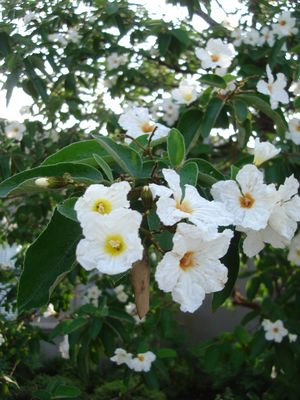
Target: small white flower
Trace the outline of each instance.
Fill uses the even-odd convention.
[[[270,68],[268,64],[266,68],[268,79],[268,83],[262,80],[258,81],[257,86],[257,92],[270,96],[271,109],[277,109],[279,102],[283,104],[289,104],[289,97],[287,92],[284,88],[286,87],[287,83],[286,76],[282,73],[277,73],[275,82]]]
[[[281,150],[276,148],[274,145],[269,142],[261,142],[257,137],[255,140],[254,156],[254,160],[253,163],[258,167],[265,162],[273,158],[280,153]]]
[[[232,33],[231,31],[231,37],[234,39],[233,44],[235,46],[240,46],[242,44],[243,40],[243,33],[240,28],[236,28]]]
[[[223,203],[231,214],[234,215],[234,224],[243,227],[257,230],[265,228],[274,206],[276,200],[274,197],[276,190],[274,185],[265,185],[263,182],[263,173],[260,171],[253,165],[247,164],[238,173],[236,177],[236,181],[232,180],[222,181],[215,183],[212,187],[211,192],[214,199]]]
[[[65,46],[69,43],[68,42],[63,34],[59,33],[48,34],[48,39],[49,41],[54,43],[57,42],[61,44],[59,45]]]
[[[93,285],[88,288],[85,295],[85,299],[86,299],[88,303],[92,303],[96,308],[98,305],[98,298],[101,296],[102,292],[98,287],[97,285]]]
[[[173,89],[172,92],[172,96],[177,103],[180,104],[184,104],[188,105],[195,101],[197,98],[197,93],[195,85],[191,83],[186,80],[182,80],[184,81],[181,81],[179,86],[177,89]]]
[[[132,355],[131,353],[127,353],[126,350],[125,350],[121,348],[117,348],[114,353],[115,355],[110,358],[110,360],[114,362],[118,365],[127,364],[125,365],[130,366],[131,364],[132,359]]]
[[[162,118],[164,122],[165,122],[170,126],[174,125],[174,124],[177,120],[179,116],[179,105],[174,103],[171,99],[165,99],[162,104],[162,107],[164,114]]]
[[[156,270],[155,277],[160,289],[166,292],[171,292],[174,301],[180,304],[181,311],[186,312],[194,312],[200,307],[206,294],[222,290],[227,280],[227,268],[218,260],[226,254],[233,234],[231,230],[226,229],[221,233],[204,230],[201,228],[190,224],[180,223],[173,238],[173,249],[165,254],[163,258],[159,263]]]
[[[275,321],[274,323],[269,320],[263,320],[262,325],[265,331],[265,336],[266,340],[270,341],[274,341],[278,343],[281,343],[284,337],[288,335],[288,332],[285,328],[282,321],[280,320]]]
[[[70,28],[67,32],[66,39],[70,42],[74,43],[75,44],[79,43],[81,39],[81,36],[77,30],[73,28]]]
[[[260,34],[256,29],[252,28],[250,31],[246,32],[244,39],[244,43],[248,45],[255,46],[261,46],[262,44],[262,40]]]
[[[19,111],[21,115],[29,114],[31,111],[31,107],[29,106],[24,106],[22,107],[21,107],[20,111]]]
[[[15,267],[16,260],[15,257],[21,249],[21,246],[20,246],[16,244],[10,245],[6,243],[2,243],[4,244],[0,244],[0,265],[1,269],[11,269]]]
[[[276,379],[277,378],[277,374],[275,366],[273,364],[272,368],[270,377],[272,378],[270,379]]]
[[[46,311],[43,313],[43,317],[46,318],[50,317],[51,316],[55,316],[57,314],[54,308],[54,305],[51,303],[49,303],[49,304]]]
[[[289,333],[288,336],[290,343],[296,342],[298,337],[297,334],[293,334]]]
[[[142,259],[143,247],[138,234],[138,230],[141,223],[142,217],[137,211],[122,209],[114,211],[108,218],[99,218],[89,217],[93,220],[89,225],[92,229],[87,229],[84,233],[86,237],[79,242],[76,252],[77,260],[86,270],[96,269],[103,273],[114,275],[124,272],[131,268],[133,263]]]
[[[126,293],[124,289],[125,289],[124,285],[121,284],[114,288],[114,291],[118,300],[123,303],[126,303],[128,299],[129,296]]]
[[[298,30],[295,26],[296,22],[296,18],[292,17],[290,11],[284,11],[279,17],[278,22],[274,24],[272,24],[273,32],[278,35],[279,38],[286,37],[284,36],[289,36],[298,32]]]
[[[293,82],[291,85],[289,90],[296,96],[299,96],[300,94],[300,81],[296,81],[298,82]]]
[[[288,260],[294,263],[296,264],[294,265],[300,266],[300,233],[298,233],[292,240],[289,247]]]
[[[229,44],[223,43],[221,39],[212,39],[212,38],[208,40],[205,49],[201,48],[196,48],[196,55],[201,61],[201,65],[203,69],[222,67],[226,68],[230,66],[232,59],[234,58],[235,52],[233,45]]]
[[[151,184],[149,186],[154,198],[158,196],[159,198],[157,202],[157,214],[165,226],[173,225],[183,219],[187,219],[196,225],[200,225],[208,229],[215,229],[219,226],[225,226],[231,224],[233,220],[233,216],[225,209],[224,205],[219,202],[213,201],[209,201],[202,197],[200,195],[195,187],[190,185],[185,185],[185,192],[184,197],[180,184],[180,177],[174,170],[168,169],[162,169],[163,175],[168,184],[169,188],[161,185]]]
[[[220,95],[225,96],[229,93],[235,90],[236,88],[236,83],[233,81],[229,82],[228,82],[225,89],[218,89],[217,91]]]
[[[5,343],[5,339],[2,333],[0,333],[0,346],[1,346]]]
[[[145,317],[144,316],[141,320],[140,317],[138,315],[136,305],[135,303],[129,302],[125,307],[125,311],[134,318],[136,325],[140,325],[139,324],[144,322],[145,321]]]
[[[28,12],[24,17],[23,21],[24,25],[26,25],[30,23],[31,21],[36,20],[38,19],[38,15],[36,13],[32,12]]]
[[[94,218],[108,216],[117,209],[128,209],[130,205],[127,196],[131,188],[128,182],[123,181],[121,182],[117,182],[108,187],[101,184],[93,184],[88,187],[83,196],[80,197],[75,204],[74,208],[77,214],[77,217],[84,229],[90,229],[88,225],[89,223],[93,225]]]
[[[5,126],[5,135],[10,139],[14,139],[20,141],[22,140],[24,132],[26,129],[25,125],[19,122],[15,121]]]
[[[153,352],[149,351],[145,353],[141,353],[137,354],[137,357],[133,358],[129,366],[131,369],[137,372],[149,372],[151,368],[152,363],[156,360],[156,356]]]
[[[147,135],[151,135],[154,130],[153,139],[154,140],[167,136],[169,128],[161,124],[156,123],[152,120],[148,110],[142,107],[134,107],[126,110],[119,118],[118,122],[121,127],[126,130],[126,134],[134,138],[147,134]]]
[[[69,344],[68,335],[65,335],[62,342],[59,345],[59,350],[61,354],[62,358],[67,359],[69,359]]]
[[[296,118],[294,118],[290,120],[288,124],[289,128],[289,130],[290,131],[286,132],[286,138],[292,140],[296,145],[300,145],[300,119]]]
[[[128,61],[128,56],[124,54],[119,55],[118,53],[114,52],[115,53],[111,53],[107,58],[107,68],[108,70],[112,70],[118,68],[122,65],[125,65]]]
[[[275,41],[274,32],[267,27],[263,27],[261,31],[261,36],[262,44],[266,43],[271,47],[273,47],[275,43]]]

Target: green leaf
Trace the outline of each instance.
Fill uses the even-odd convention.
[[[98,136],[97,140],[101,145],[113,159],[122,169],[123,171],[127,173],[133,177],[137,177],[139,175],[142,168],[142,161],[140,156],[138,152],[126,145],[120,144],[115,143],[112,139],[102,136]]]
[[[81,237],[81,228],[79,224],[62,216],[56,209],[52,218],[47,227],[28,249],[25,256],[24,266],[19,283],[17,303],[20,312],[47,304],[52,293],[56,286],[62,279],[72,268],[76,260],[75,252],[77,244]]]
[[[223,174],[215,168],[212,164],[207,161],[203,159],[197,158],[192,158],[188,160],[191,161],[195,162],[198,166],[199,172],[209,175],[217,180],[224,180],[225,178]]]
[[[68,335],[77,330],[82,328],[83,326],[87,324],[87,319],[83,317],[79,317],[75,319],[70,321],[64,330],[63,333]]]
[[[202,112],[197,109],[190,109],[183,114],[180,119],[177,125],[178,130],[183,134],[185,142],[186,150],[187,154],[194,145],[195,145],[199,138],[200,134],[200,130],[199,130],[202,120]]]
[[[77,388],[72,386],[68,386],[63,384],[60,384],[55,390],[51,397],[51,399],[66,399],[78,397],[81,393],[81,391]]]
[[[170,34],[166,33],[160,33],[158,36],[158,46],[159,52],[161,56],[165,56],[168,50],[169,46],[171,42],[172,37]]]
[[[5,56],[3,57],[7,56],[10,52],[11,51],[10,38],[8,34],[6,32],[2,31],[1,33],[0,31],[0,55]]]
[[[299,96],[295,99],[294,104],[294,106],[296,111],[300,110],[300,96]]]
[[[232,180],[235,180],[237,175],[240,170],[241,169],[235,166],[236,165],[231,165],[230,169],[231,173],[231,175],[230,175]]]
[[[78,222],[76,211],[74,209],[75,204],[78,199],[77,197],[72,197],[65,200],[61,203],[57,205],[57,209],[61,215],[62,214],[65,217],[70,219],[76,222]]]
[[[92,154],[96,154],[101,157],[107,162],[108,157],[107,153],[98,142],[97,140],[88,140],[86,141],[73,143],[63,148],[56,153],[50,156],[43,161],[42,165],[51,165],[63,162],[79,162],[85,164],[90,164],[96,166],[97,164]],[[111,159],[111,157],[108,158]]]
[[[35,184],[35,180],[40,177],[59,177],[63,178],[66,177],[66,186],[69,180],[87,184],[89,184],[96,182],[101,182],[103,178],[100,172],[94,168],[85,164],[67,163],[61,163],[53,165],[37,167],[26,171],[24,171],[9,178],[0,183],[0,198],[5,197],[10,194],[18,194],[27,192],[31,193],[38,192],[45,189]]]
[[[221,77],[217,75],[213,74],[208,74],[201,77],[200,77],[199,81],[203,83],[213,87],[217,87],[222,89],[226,89],[227,85],[226,81]]]
[[[228,279],[223,290],[219,292],[214,293],[213,297],[212,306],[213,312],[224,303],[226,299],[230,296],[234,288],[234,286],[238,276],[240,262],[239,249],[239,245],[241,234],[240,232],[235,232],[233,239],[232,238],[227,254],[220,261],[227,267],[228,271]]]
[[[235,96],[234,97],[235,100],[241,100],[243,101],[250,106],[252,106],[266,115],[273,120],[276,125],[276,129],[278,133],[282,135],[286,133],[287,127],[286,121],[284,119],[279,113],[271,109],[270,105],[264,100],[256,95],[252,94],[240,94]]]
[[[104,159],[99,156],[100,155],[94,154],[93,155],[93,156],[97,163],[103,171],[109,180],[111,182],[115,181],[114,180],[111,168],[109,166]]]
[[[172,35],[176,37],[179,41],[185,45],[189,45],[190,43],[190,39],[188,34],[187,31],[183,30],[184,29],[176,28],[178,29],[174,29],[171,31]]]
[[[177,353],[174,349],[168,348],[160,348],[156,353],[157,357],[161,359],[168,358],[175,358],[177,357]]]
[[[209,136],[211,130],[214,126],[219,115],[225,103],[224,100],[221,99],[217,97],[213,97],[208,104],[200,129],[201,131],[201,136],[204,138]]]
[[[240,100],[234,100],[233,102],[233,106],[235,114],[239,122],[243,123],[247,117],[248,111],[247,105],[244,101]]]
[[[48,100],[47,88],[45,83],[36,73],[34,67],[31,62],[29,58],[27,57],[24,61],[25,68],[27,73],[28,77],[32,83],[35,89],[44,102],[46,104],[47,104]]]
[[[175,168],[180,166],[183,162],[185,158],[185,144],[184,139],[182,135],[177,129],[174,128],[170,130],[170,131],[167,138],[167,148],[168,156],[171,166]]]
[[[193,185],[191,186],[195,186],[197,185],[198,177],[198,171],[199,173],[198,167],[196,163],[191,161],[189,161],[180,169],[179,173],[180,177],[180,183],[183,188],[185,184]]]

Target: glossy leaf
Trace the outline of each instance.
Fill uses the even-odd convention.
[[[199,130],[202,120],[202,115],[203,115],[201,111],[197,109],[190,109],[183,114],[179,121],[177,125],[178,130],[183,134],[185,142],[186,149],[186,153],[188,153],[192,147],[196,144],[199,138],[200,134],[200,130]]]
[[[180,166],[183,162],[185,158],[185,144],[184,139],[182,135],[177,129],[173,128],[174,129],[171,129],[168,135],[167,142],[167,146],[168,156],[171,166],[175,168]]]
[[[201,131],[201,136],[205,138],[209,136],[211,130],[214,126],[219,115],[225,103],[224,100],[221,99],[217,97],[213,97],[208,104],[207,108],[202,121],[200,129]]]
[[[93,156],[97,163],[103,171],[109,180],[111,182],[115,181],[114,180],[111,168],[109,166],[104,159],[99,156],[100,155],[94,154],[93,155]]]
[[[76,222],[78,222],[76,212],[74,209],[75,204],[78,199],[77,197],[72,197],[65,200],[61,203],[57,205],[57,209],[59,213],[63,215],[63,216],[72,220]]]
[[[212,74],[208,74],[199,78],[199,81],[203,83],[213,87],[217,87],[222,89],[226,89],[227,84],[225,80],[221,77],[218,75]]]

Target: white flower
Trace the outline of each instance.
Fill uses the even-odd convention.
[[[124,54],[120,55],[118,53],[114,52],[107,57],[107,68],[108,70],[112,70],[118,68],[122,65],[125,65],[128,61],[128,56]]]
[[[285,183],[279,187],[278,191],[274,195],[275,203],[266,228],[259,230],[250,230],[237,227],[237,230],[247,233],[247,236],[243,245],[243,249],[246,255],[251,257],[259,253],[264,248],[264,244],[267,243],[271,244],[275,248],[283,248],[287,246],[297,230],[297,222],[300,221],[300,198],[297,194],[298,192],[299,184],[293,175],[288,178],[286,178]]]
[[[84,229],[91,229],[86,225],[90,224],[93,225],[94,218],[100,217],[102,218],[108,216],[117,209],[129,208],[130,205],[127,196],[131,188],[128,182],[123,181],[121,182],[117,182],[108,187],[101,184],[93,184],[88,187],[83,196],[80,197],[75,204],[74,208],[77,214],[77,217]]]
[[[172,90],[172,96],[177,103],[180,104],[184,104],[188,105],[195,101],[197,98],[197,93],[195,85],[191,83],[186,80],[182,80],[184,81],[181,81],[178,88]]]
[[[19,111],[21,115],[28,114],[31,112],[31,107],[29,106],[25,106],[21,107]]]
[[[21,249],[21,246],[14,244],[10,245],[6,243],[4,244],[0,244],[0,265],[1,269],[10,269],[15,267],[16,260],[15,257]]]
[[[15,121],[5,126],[5,135],[10,139],[14,139],[20,141],[22,140],[23,136],[23,134],[26,129],[25,125],[19,122]]]
[[[273,365],[272,368],[270,377],[272,378],[270,379],[276,379],[277,377],[276,367]]]
[[[68,43],[68,42],[63,34],[59,33],[48,34],[48,40],[51,42],[59,42],[62,46],[66,46]]]
[[[201,65],[203,69],[219,67],[217,66],[226,68],[230,66],[232,59],[234,58],[235,52],[234,48],[232,44],[227,44],[223,43],[221,39],[212,39],[212,38],[208,40],[205,49],[201,48],[196,48],[196,55],[201,61]]]
[[[162,118],[164,122],[165,122],[170,126],[174,125],[174,124],[177,120],[179,116],[179,105],[174,103],[171,99],[165,99],[162,104],[162,108],[164,112],[164,114]]]
[[[131,365],[132,355],[131,353],[127,353],[126,350],[125,350],[121,348],[117,348],[114,353],[115,355],[110,358],[110,360],[114,362],[118,365],[120,365],[125,364],[129,366]]]
[[[140,325],[139,324],[144,322],[145,321],[145,317],[144,316],[141,320],[140,317],[138,315],[136,305],[135,303],[129,302],[125,307],[125,311],[134,318],[136,325]]]
[[[257,137],[255,140],[254,156],[254,160],[253,162],[257,167],[264,163],[264,162],[273,158],[280,153],[281,150],[276,148],[274,145],[269,142],[261,142]]]
[[[243,33],[240,28],[236,28],[232,33],[231,31],[231,37],[234,39],[233,44],[235,46],[240,46],[242,44],[243,40]]]
[[[139,353],[136,358],[133,358],[129,366],[131,369],[137,372],[149,372],[151,368],[152,363],[156,360],[156,356],[153,352],[149,351],[145,353]]]
[[[24,17],[23,21],[24,25],[26,25],[30,23],[31,21],[36,20],[38,19],[38,15],[36,13],[32,12],[28,12]]]
[[[122,209],[113,211],[109,218],[95,218],[91,216],[92,221],[89,225],[92,229],[86,229],[85,233],[86,238],[81,240],[78,245],[76,250],[77,260],[86,270],[91,270],[95,268],[101,272],[112,275],[124,272],[131,268],[132,264],[142,258],[143,248],[138,234],[138,230],[141,223],[142,217],[137,211]]]
[[[293,334],[289,333],[288,336],[290,343],[296,342],[298,337],[297,334]]]
[[[126,130],[126,134],[134,138],[141,136],[146,134],[151,135],[154,130],[153,140],[159,139],[159,138],[167,136],[169,128],[161,124],[154,122],[151,118],[149,112],[146,108],[140,107],[134,107],[126,110],[119,118],[118,122],[121,127]]]
[[[62,342],[59,345],[59,350],[61,354],[62,358],[67,359],[69,359],[69,344],[68,335],[65,335]]]
[[[67,32],[66,38],[68,41],[76,44],[80,42],[81,38],[81,36],[77,30],[73,28],[70,28]]]
[[[0,346],[1,346],[5,343],[5,339],[2,333],[0,333]]]
[[[162,169],[163,175],[168,184],[169,188],[161,185],[151,184],[149,186],[154,198],[158,196],[159,198],[157,202],[157,214],[164,225],[173,225],[183,219],[187,219],[196,225],[200,225],[208,229],[212,228],[216,229],[219,226],[225,226],[231,224],[233,220],[233,217],[220,202],[209,201],[202,197],[200,195],[195,187],[190,185],[185,185],[185,192],[184,197],[180,184],[180,177],[174,170],[168,169]]]
[[[290,131],[286,132],[286,138],[292,140],[296,145],[300,145],[300,119],[296,118],[294,118],[290,120],[288,124],[289,128],[289,130]]]
[[[274,32],[267,27],[263,27],[261,31],[261,38],[262,44],[266,43],[271,47],[273,47],[275,43],[275,41]]]
[[[292,240],[289,247],[288,260],[294,263],[296,264],[294,265],[300,266],[300,233],[298,233]]]
[[[114,288],[114,291],[118,300],[123,303],[127,303],[125,302],[127,301],[129,296],[128,296],[124,290],[125,289],[124,285],[121,284]]]
[[[295,26],[296,22],[296,18],[292,17],[290,11],[284,11],[279,17],[278,22],[274,24],[272,24],[273,32],[279,36],[279,38],[286,37],[284,36],[289,36],[298,32],[298,30]]]
[[[85,295],[85,299],[86,299],[88,303],[92,303],[96,308],[98,305],[98,298],[101,296],[102,292],[98,287],[97,285],[93,285],[88,288]]]
[[[43,313],[43,317],[46,318],[51,317],[49,316],[53,316],[57,314],[52,303],[49,303],[49,304],[46,311]]]
[[[248,45],[257,46],[261,46],[262,44],[262,40],[259,33],[256,29],[252,28],[250,31],[246,32],[244,39],[244,43]]]
[[[225,89],[220,89],[216,90],[220,95],[225,96],[229,93],[235,90],[236,89],[236,85],[234,81],[230,81],[232,82],[228,82]]]
[[[295,80],[291,85],[289,90],[296,96],[299,96],[300,94],[300,81],[295,82]]]
[[[232,180],[222,181],[217,182],[212,186],[211,193],[215,200],[223,202],[227,208],[234,216],[234,224],[243,227],[257,230],[265,228],[274,206],[275,201],[274,196],[276,192],[274,185],[265,185],[263,182],[263,173],[260,171],[253,165],[247,164],[238,173],[236,177],[236,181]]]
[[[183,223],[179,223],[173,239],[173,249],[165,254],[163,258],[159,263],[156,270],[155,277],[160,289],[166,292],[171,292],[174,301],[180,304],[181,311],[186,312],[193,312],[200,307],[206,294],[222,290],[227,280],[227,268],[218,260],[225,255],[228,249],[233,232],[227,229],[220,233],[213,231],[208,231],[196,226]]]
[[[268,64],[266,68],[268,78],[268,82],[261,80],[257,82],[257,88],[258,92],[270,96],[271,109],[275,109],[278,107],[278,103],[287,104],[289,103],[289,98],[288,94],[285,89],[287,82],[285,75],[281,73],[277,73],[275,82],[270,68]]]
[[[264,319],[266,320],[263,320],[262,325],[265,331],[265,336],[266,340],[273,341],[277,342],[278,343],[282,342],[283,338],[288,335],[288,331],[285,328],[282,321],[280,320],[275,321],[274,323],[269,320]]]

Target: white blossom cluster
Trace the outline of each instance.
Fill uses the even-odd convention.
[[[101,295],[102,295],[102,291],[99,289],[97,285],[93,285],[89,287],[88,287],[85,294],[84,299],[87,302],[85,303],[90,303],[94,305],[96,308],[98,305],[98,300]]]
[[[149,351],[144,353],[140,353],[134,358],[132,354],[121,348],[117,348],[114,354],[116,354],[109,359],[119,365],[125,364],[131,369],[137,372],[149,372],[151,368],[152,363],[156,360],[156,356],[153,352]]]
[[[91,185],[86,191],[83,196],[78,199],[75,205],[77,216],[83,230],[84,239],[79,242],[76,252],[78,262],[88,271],[95,269],[103,273],[110,274],[118,274],[126,271],[131,268],[132,264],[142,258],[143,248],[139,235],[139,229],[142,218],[141,214],[136,211],[129,209],[130,205],[127,196],[130,190],[129,182],[116,182],[109,187],[99,184]]]
[[[145,322],[145,317],[144,317],[141,319],[138,315],[136,305],[135,303],[129,302],[125,307],[125,311],[131,316],[132,316],[137,326],[138,325],[142,323]]]
[[[231,33],[231,37],[234,39],[233,44],[236,46],[241,46],[243,43],[247,45],[262,47],[265,43],[271,47],[275,44],[276,37],[280,39],[281,38],[290,36],[296,34],[299,30],[295,27],[296,23],[296,18],[291,16],[291,11],[284,11],[278,18],[277,22],[272,24],[271,27],[263,27],[260,31],[252,27],[249,31],[243,31],[238,28]]]
[[[125,286],[121,284],[114,288],[114,291],[119,302],[124,303],[126,303],[129,297],[125,291]]]
[[[48,39],[50,42],[57,43],[64,47],[68,45],[70,43],[78,44],[79,43],[81,39],[81,35],[80,34],[77,30],[73,28],[69,28],[67,32],[63,33],[58,32],[54,33],[48,35]]]
[[[283,322],[281,320],[277,320],[273,322],[265,318],[262,322],[262,326],[265,332],[265,336],[266,340],[270,341],[274,341],[277,343],[281,343],[284,337],[288,336],[288,338],[291,343],[296,341],[298,337],[297,334],[293,334],[288,332],[288,331],[284,326]]]
[[[125,65],[128,61],[128,55],[126,54],[119,54],[115,52],[112,52],[107,58],[107,70],[111,70],[116,69],[123,65]]]
[[[3,243],[5,244],[0,244],[0,269],[11,269],[15,267],[16,260],[15,258],[21,249],[21,246],[16,244],[10,245],[7,243]]]

